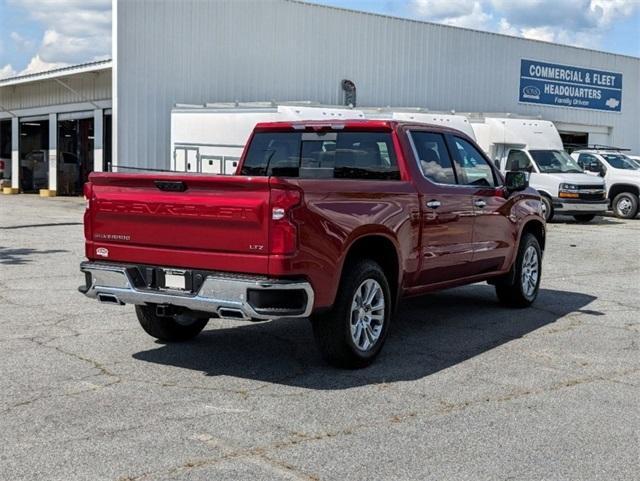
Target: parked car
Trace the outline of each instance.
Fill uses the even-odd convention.
[[[444,288],[483,281],[494,284],[499,300],[510,306],[527,307],[537,298],[546,233],[540,197],[522,172],[508,172],[504,178],[468,135],[443,127],[392,121],[357,120],[340,122],[285,122],[258,124],[244,150],[236,176],[222,176],[184,173],[144,174],[93,173],[84,188],[88,206],[84,215],[87,261],[80,264],[87,281],[78,289],[87,296],[111,304],[134,304],[139,322],[148,334],[164,341],[182,341],[196,336],[212,317],[252,320],[310,317],[318,347],[325,358],[334,365],[355,368],[369,365],[379,352],[387,336],[392,317],[402,298]]]
[[[626,156],[633,161],[635,165],[637,165],[639,169],[640,167],[640,155],[630,154]]]
[[[36,191],[40,189],[47,189],[49,186],[49,165],[48,150],[42,149],[28,152],[20,162],[20,184],[23,191]],[[78,158],[75,154],[68,152],[60,152],[57,166],[58,184],[58,192],[62,194],[69,194],[81,191],[78,185],[81,166]]]
[[[11,179],[11,158],[0,158],[0,183],[6,182]]]
[[[572,152],[573,158],[588,172],[605,180],[607,188],[607,197],[611,203],[611,209],[617,217],[630,219],[637,217],[639,206],[640,184],[640,167],[631,159],[619,150],[583,149]]]
[[[48,150],[41,149],[28,152],[20,161],[20,183],[22,191],[30,191],[48,188]]]
[[[580,222],[588,222],[598,215],[604,214],[608,208],[605,183],[602,179],[596,179],[584,173],[582,168],[566,153],[560,136],[554,124],[550,121],[512,118],[493,118],[487,117],[481,122],[471,122],[478,143],[502,171],[522,171],[530,173],[530,185],[538,191],[542,197],[545,218],[549,221],[557,214],[570,215]]]

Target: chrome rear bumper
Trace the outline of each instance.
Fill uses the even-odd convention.
[[[314,301],[314,290],[308,282],[244,277],[236,277],[231,274],[208,274],[196,294],[168,289],[151,289],[135,285],[130,270],[136,266],[93,262],[83,262],[79,268],[87,277],[87,284],[78,289],[89,298],[97,299],[104,303],[141,305],[148,304],[177,306],[196,311],[212,313],[224,318],[268,320],[267,319],[308,317],[312,312]],[[274,307],[259,308],[250,304],[248,291],[303,291],[304,305],[298,309],[293,310]]]

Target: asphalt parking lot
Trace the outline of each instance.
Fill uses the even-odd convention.
[[[561,219],[549,225],[541,294],[533,309],[512,311],[499,305],[490,286],[478,284],[404,302],[383,353],[374,366],[360,371],[340,371],[324,365],[315,349],[307,321],[250,324],[231,321],[212,321],[196,340],[180,345],[162,345],[143,333],[131,307],[104,306],[84,298],[75,289],[83,281],[77,267],[83,257],[82,198],[43,199],[25,195],[0,197],[0,480],[282,480],[628,480],[640,478],[640,219],[624,221],[608,216],[585,226]]]

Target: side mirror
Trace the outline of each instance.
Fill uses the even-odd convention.
[[[600,176],[604,176],[605,172],[604,173],[604,168],[600,163],[596,161],[593,161],[589,164],[588,165],[587,170],[599,174]]]
[[[529,185],[529,177],[528,173],[520,171],[508,171],[505,175],[505,186],[506,190],[510,193],[525,190]]]

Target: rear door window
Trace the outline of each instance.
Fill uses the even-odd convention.
[[[359,132],[355,131],[337,132],[316,133],[304,132],[258,132],[254,136],[240,174],[259,176],[269,175],[286,177],[399,180],[400,175],[390,132]]]

